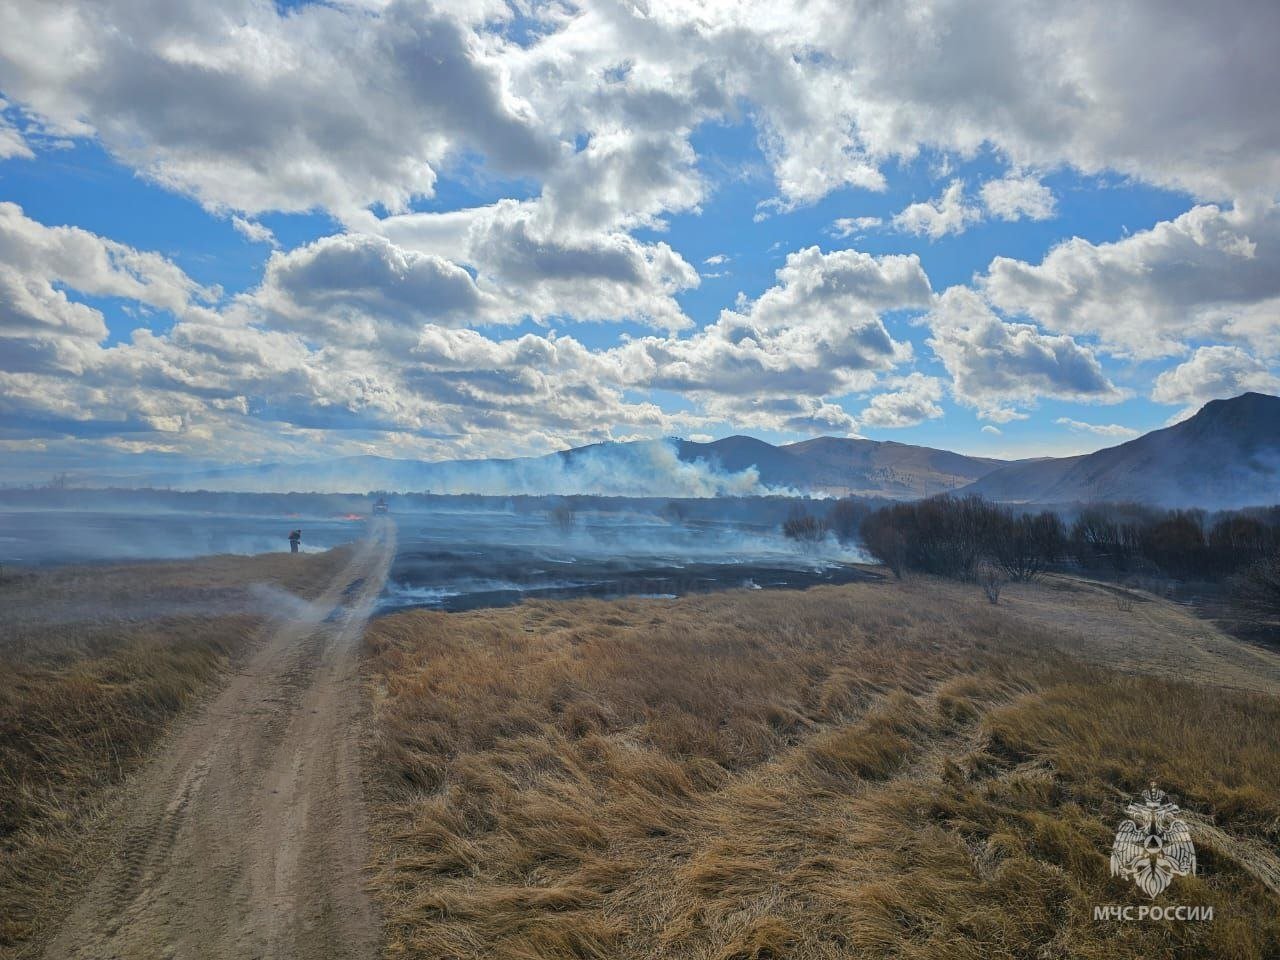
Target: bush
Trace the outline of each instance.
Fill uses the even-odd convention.
[[[827,514],[826,521],[827,529],[842,543],[847,543],[856,539],[862,524],[868,513],[868,508],[863,502],[850,498],[844,498],[835,502]]]
[[[901,579],[906,566],[906,540],[904,534],[895,521],[894,513],[890,510],[881,510],[871,514],[863,521],[861,528],[863,543],[872,556],[891,570],[897,579]]]
[[[1233,598],[1242,607],[1256,615],[1264,617],[1280,617],[1280,555],[1273,555],[1267,558],[1256,561],[1235,577],[1232,583]]]
[[[809,514],[804,508],[796,506],[791,512],[783,524],[782,528],[784,536],[807,546],[813,546],[825,539],[827,531],[825,523],[820,518]]]
[[[565,502],[556,505],[549,513],[549,517],[552,523],[562,534],[566,535],[572,532],[576,525],[576,512],[571,504]]]
[[[993,605],[998,605],[1002,581],[995,567],[989,564],[985,564],[977,571],[977,579],[988,601]]]
[[[1063,552],[1065,537],[1062,522],[1056,514],[1046,511],[1034,516],[1023,514],[1016,516],[1005,514],[993,526],[990,544],[992,555],[1003,573],[1014,582],[1027,582],[1035,579]]]

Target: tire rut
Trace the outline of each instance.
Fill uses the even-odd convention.
[[[248,960],[252,958],[363,960],[377,955],[381,928],[363,884],[367,834],[360,781],[358,644],[395,554],[395,530],[390,520],[376,519],[350,561],[302,616],[268,626],[263,642],[217,698],[190,720],[126,787],[121,796],[113,851],[44,953],[48,960],[123,960],[158,957],[167,960]]]

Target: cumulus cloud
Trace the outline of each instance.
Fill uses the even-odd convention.
[[[668,330],[683,329],[691,323],[674,298],[676,292],[699,285],[699,273],[666,242],[642,243],[624,231],[558,231],[544,202],[503,201],[495,205],[441,214],[413,214],[370,221],[369,227],[404,249],[454,260],[475,270],[477,286],[493,301],[485,322],[515,322],[525,317],[542,318],[567,315],[584,320],[634,319]]]
[[[325,238],[289,252],[271,255],[260,288],[242,302],[263,309],[270,323],[334,343],[375,342],[401,329],[416,339],[416,330],[426,323],[460,325],[485,320],[484,313],[494,305],[463,268],[443,258],[397,247],[385,238],[358,234],[348,234]]]
[[[1191,413],[1210,400],[1230,398],[1249,391],[1280,393],[1280,373],[1239,347],[1228,345],[1217,345],[1198,348],[1188,360],[1160,374],[1155,380],[1151,396],[1158,403],[1184,405],[1184,412]]]
[[[1107,377],[1092,352],[1069,336],[1044,334],[1031,324],[1011,323],[1000,318],[973,290],[954,286],[943,293],[926,318],[932,334],[927,343],[952,376],[952,390],[959,401],[977,409],[983,418],[1002,423],[1025,415],[1016,408],[1034,405],[1042,397],[1102,403],[1118,402],[1124,395]]]
[[[923,147],[968,156],[990,144],[1020,170],[1068,164],[1084,172],[1112,171],[1213,199],[1273,193],[1280,176],[1280,124],[1264,93],[1280,85],[1269,41],[1280,29],[1280,10],[1246,0],[1173,10],[1155,0],[1128,3],[1121,16],[1102,0],[1072,5],[965,0],[908,5],[619,3],[614,0],[528,9],[534,39],[518,45],[503,35],[512,13],[501,3],[311,4],[283,10],[268,0],[166,3],[164,18],[129,0],[12,7],[0,12],[0,88],[49,129],[68,136],[95,136],[123,162],[214,207],[247,212],[325,208],[345,215],[375,203],[395,212],[434,188],[437,177],[461,156],[479,157],[495,171],[537,177],[568,223],[602,229],[660,222],[664,212],[695,209],[706,190],[689,139],[701,123],[751,114],[785,210],[846,186],[882,190],[886,162],[915,157]]]
[[[856,435],[857,421],[839,405],[819,398],[805,396],[793,397],[743,397],[719,396],[707,399],[705,406],[708,415],[746,429],[770,430],[819,435]]]
[[[1120,424],[1095,424],[1064,417],[1059,417],[1054,422],[1059,425],[1064,426],[1074,433],[1085,433],[1109,438],[1128,439],[1140,435],[1138,430]]]
[[[218,292],[201,286],[164,258],[73,228],[43,226],[9,204],[0,205],[0,430],[3,441],[73,439],[105,448],[240,460],[255,456],[382,449],[426,456],[488,455],[501,451],[530,453],[627,434],[668,435],[707,425],[706,415],[667,412],[650,401],[627,396],[621,360],[608,351],[590,350],[571,338],[526,336],[499,341],[450,325],[454,312],[485,304],[466,271],[433,255],[401,250],[381,237],[345,235],[272,256],[261,288],[222,310],[208,304]],[[173,321],[156,332],[139,327],[127,342],[103,347],[107,331],[100,313],[78,297],[105,296],[166,312]]]
[[[753,301],[723,312],[716,322],[687,338],[640,338],[618,349],[632,382],[699,395],[744,396],[781,398],[837,396],[872,385],[879,371],[890,370],[911,357],[910,345],[893,339],[880,317],[880,312],[928,304],[932,292],[916,255],[876,257],[852,249],[827,253],[812,247],[791,254],[777,273],[777,283]]]
[[[937,240],[949,234],[960,234],[982,219],[982,210],[966,199],[964,183],[958,179],[953,179],[941,195],[932,201],[912,203],[894,216],[892,222],[897,229],[911,234],[928,236],[932,240]]]
[[[1212,205],[1196,206],[1183,215],[1111,243],[1095,244],[1077,237],[1058,245],[1037,265],[1002,257],[995,258],[981,284],[993,303],[1007,312],[1027,315],[1049,329],[1075,335],[1096,336],[1109,350],[1147,357],[1181,353],[1185,340],[1200,338],[1243,341],[1269,353],[1280,350],[1280,206],[1267,201],[1224,210]]]
[[[1003,178],[984,182],[979,190],[988,215],[1007,221],[1015,221],[1025,218],[1033,220],[1044,220],[1052,218],[1056,212],[1056,201],[1052,191],[1033,176],[1010,174]]]
[[[859,425],[865,427],[898,428],[913,426],[926,420],[941,417],[944,411],[939,404],[944,392],[944,385],[940,379],[915,372],[893,383],[895,390],[875,395],[864,410],[856,418]]]
[[[536,449],[613,435],[703,428],[717,416],[766,429],[842,431],[936,415],[937,378],[893,379],[912,351],[885,323],[886,311],[930,308],[930,346],[946,366],[955,398],[1000,421],[1021,416],[1043,396],[1105,403],[1120,397],[1093,352],[1192,357],[1158,379],[1152,395],[1177,404],[1234,386],[1274,385],[1269,359],[1280,353],[1280,118],[1267,99],[1280,80],[1271,40],[1280,30],[1280,8],[1238,0],[1213,8],[1140,0],[1124,5],[956,1],[913,4],[589,2],[524,8],[518,43],[507,3],[327,3],[284,7],[268,0],[166,3],[163,17],[132,0],[0,6],[0,109],[23,124],[0,119],[0,157],[29,157],[34,137],[89,138],[150,181],[192,196],[257,244],[274,240],[254,215],[270,210],[331,212],[349,232],[270,255],[261,284],[227,305],[168,260],[71,227],[36,225],[12,205],[0,205],[0,330],[8,430],[21,408],[48,429],[179,448],[183,442],[301,449],[331,429],[335,444],[396,442],[416,452],[489,452],[499,436]],[[958,234],[983,218],[1042,219],[1055,214],[1055,196],[1027,170],[1105,171],[1189,192],[1204,201],[1180,217],[1110,244],[1068,240],[1035,264],[997,257],[975,292],[949,291],[935,303],[918,259],[805,249],[791,255],[771,288],[694,332],[677,298],[700,278],[664,231],[677,213],[697,213],[715,187],[695,134],[717,122],[752,125],[776,192],[766,210],[791,210],[841,188],[883,190],[887,171],[928,151],[949,159],[992,150],[1011,171],[968,194],[959,180],[891,220],[896,229],[935,239]],[[657,333],[591,349],[570,337],[487,337],[467,327],[564,318],[645,323]],[[98,296],[172,315],[172,327],[109,347]],[[522,199],[446,213],[410,212],[448,176]],[[670,414],[643,392],[681,390],[694,409]],[[840,237],[883,226],[873,217],[846,217],[831,226]],[[857,419],[838,400],[878,389]]]
[[[217,289],[200,286],[169,260],[154,253],[142,252],[75,227],[49,227],[27,217],[19,205],[0,201],[0,339],[6,358],[3,369],[32,371],[50,369],[78,372],[109,332],[100,310],[67,296],[67,287],[92,296],[122,298],[164,310],[181,313],[194,301],[212,302],[220,295]]]
[[[111,0],[100,4],[8,5],[0,16],[0,87],[54,130],[73,136],[96,136],[118,158],[162,183],[191,194],[210,207],[253,212],[272,209],[302,211],[318,206],[342,213],[376,202],[394,211],[434,189],[438,169],[455,150],[476,150],[498,169],[535,172],[553,163],[559,148],[536,127],[533,109],[511,91],[493,45],[481,42],[471,25],[444,11],[419,4],[392,1],[379,9],[321,3],[284,12],[265,0],[236,0],[221,4],[174,2],[159,17],[150,5]]]

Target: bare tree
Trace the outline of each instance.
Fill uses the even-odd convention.
[[[796,541],[808,548],[813,548],[826,537],[827,530],[824,522],[819,518],[807,512],[804,508],[797,506],[792,509],[782,528],[785,537]]]
[[[550,520],[562,534],[567,535],[573,531],[577,523],[576,512],[571,504],[567,502],[560,502],[549,513]]]
[[[1057,557],[1065,540],[1062,523],[1056,514],[1046,511],[1034,516],[1023,514],[1015,516],[1005,514],[994,525],[990,544],[992,556],[1002,572],[1013,582],[1027,582],[1036,579]]]

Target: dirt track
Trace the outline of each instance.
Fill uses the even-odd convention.
[[[44,954],[50,960],[282,958],[371,958],[379,952],[379,925],[362,883],[366,836],[359,767],[358,647],[362,629],[384,582],[395,550],[395,526],[376,519],[348,564],[303,615],[275,625],[229,686],[178,734],[126,788],[112,853]]]

